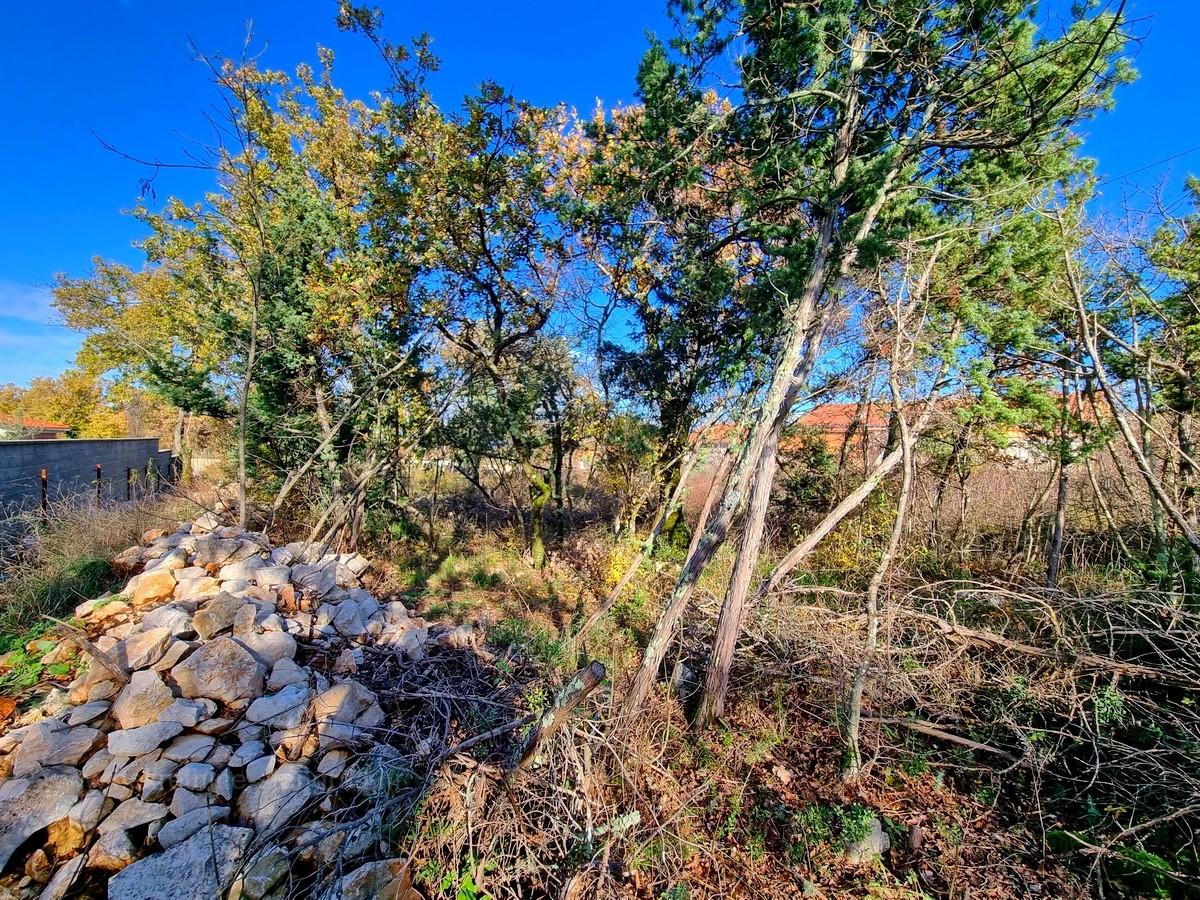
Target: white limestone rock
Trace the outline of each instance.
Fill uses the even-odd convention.
[[[317,796],[318,788],[306,766],[295,763],[289,763],[280,767],[266,780],[250,785],[242,794],[237,803],[237,809],[240,818],[253,824],[257,833],[263,835],[281,829],[302,812]]]
[[[110,880],[108,886],[108,900],[146,900],[153,898],[167,897],[171,900],[207,900],[224,895],[239,868],[254,835],[254,830],[221,825],[204,826],[186,840],[161,853],[147,857],[125,868]]]
[[[139,727],[111,732],[108,736],[107,751],[115,757],[132,757],[144,755],[153,751],[166,741],[182,732],[184,728],[179,722],[157,722]]]
[[[205,697],[224,703],[255,698],[262,693],[265,668],[240,644],[229,638],[221,638],[204,645],[172,670],[172,676],[184,697],[191,698]]]
[[[152,669],[133,672],[129,682],[122,690],[113,706],[113,714],[121,729],[133,729],[159,721],[159,714],[171,706],[175,699],[171,690]]]
[[[0,805],[0,869],[5,866],[14,852],[30,837],[42,829],[68,816],[83,792],[84,782],[78,771],[66,766],[52,766],[42,769],[29,777],[5,782],[5,796]]]

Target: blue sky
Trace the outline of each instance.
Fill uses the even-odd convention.
[[[238,54],[250,20],[263,66],[290,70],[300,61],[314,62],[318,43],[336,51],[338,84],[359,97],[384,83],[386,75],[369,45],[334,28],[335,0],[50,0],[12,5],[5,11],[0,70],[0,95],[7,101],[0,165],[6,177],[0,190],[0,382],[26,383],[33,376],[58,374],[70,363],[79,338],[54,323],[46,287],[56,272],[86,275],[93,255],[140,265],[140,255],[131,245],[142,233],[136,222],[120,213],[136,201],[142,169],[103,150],[91,132],[139,157],[179,160],[191,141],[206,142],[210,132],[203,115],[217,97],[201,65],[192,60],[189,42],[205,53]],[[609,105],[633,99],[634,74],[649,30],[664,33],[667,23],[658,0],[592,0],[587,4],[548,0],[506,3],[375,0],[385,11],[388,35],[395,41],[428,30],[444,65],[432,83],[438,102],[448,107],[485,78],[493,78],[535,104],[566,103],[589,110],[599,96]],[[1192,0],[1130,0],[1145,39],[1136,62],[1143,78],[1119,92],[1116,112],[1088,125],[1086,151],[1099,159],[1101,173],[1118,177],[1200,144],[1200,112],[1191,75],[1197,19]],[[1144,203],[1137,190],[1165,179],[1174,193],[1190,170],[1200,172],[1200,152],[1103,187],[1114,206],[1126,194]],[[157,195],[197,199],[209,185],[201,172],[165,171],[155,181]]]

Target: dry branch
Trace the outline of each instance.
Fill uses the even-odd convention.
[[[967,628],[932,615],[913,612],[912,617],[933,625],[945,636],[953,640],[987,648],[1007,650],[1060,663],[1076,665],[1085,668],[1112,672],[1117,674],[1191,685],[1192,681],[1179,678],[1159,669],[1139,665],[1090,653],[1078,653],[1068,650],[1051,650],[1012,640],[995,633]]]
[[[122,687],[129,682],[129,675],[114,657],[102,650],[90,641],[82,630],[47,614],[44,618],[55,623],[61,635],[90,657],[116,680]]]
[[[944,730],[927,721],[907,718],[885,718],[873,718],[872,720],[881,724],[902,726],[919,733],[942,740],[961,745],[973,750],[990,753],[1011,761],[1016,762],[1017,758],[1008,752],[990,745],[978,742]]]
[[[597,661],[593,661],[590,665],[580,671],[567,683],[559,694],[553,706],[544,711],[537,723],[531,730],[522,749],[517,768],[526,768],[536,757],[541,747],[567,720],[576,707],[602,682],[606,675],[605,667]]]

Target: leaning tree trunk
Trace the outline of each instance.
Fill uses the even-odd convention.
[[[734,467],[718,510],[686,559],[671,596],[644,651],[642,661],[623,703],[622,713],[633,714],[640,708],[655,681],[675,629],[688,605],[696,583],[726,539],[731,524],[742,508],[750,474],[755,470],[775,428],[775,422],[790,407],[794,397],[794,369],[802,358],[810,339],[818,301],[826,281],[832,248],[833,221],[826,220],[816,249],[809,279],[800,302],[790,315],[774,374],[758,412],[756,421]]]
[[[562,424],[557,422],[551,431],[551,436],[553,487],[553,495],[555,514],[555,539],[561,545],[565,538],[566,524],[564,505],[564,475],[565,455]]]
[[[857,257],[857,248],[869,236],[904,163],[898,157],[883,175],[872,200],[862,211],[855,235],[838,235],[838,212],[830,210],[820,219],[805,283],[786,315],[774,369],[756,418],[716,515],[686,561],[674,590],[644,652],[642,662],[622,706],[622,713],[632,714],[639,709],[656,680],[670,642],[698,580],[725,541],[732,522],[744,506],[750,478],[797,395],[797,373],[822,326],[816,312],[828,288],[849,272]],[[859,30],[850,49],[852,75],[834,139],[834,158],[829,187],[834,195],[844,187],[849,176],[852,144],[860,123],[861,107],[856,79],[866,61],[870,36]],[[839,265],[834,264],[835,243],[843,247]]]
[[[777,427],[771,431],[755,472],[740,542],[733,572],[719,616],[711,655],[704,682],[701,703],[694,723],[697,728],[704,728],[723,714],[737,638],[752,576],[756,568],[765,531],[765,521],[778,463],[778,441],[781,428]]]
[[[1193,553],[1200,553],[1200,534],[1167,492],[1160,477],[1154,471],[1145,434],[1140,437],[1132,429],[1125,416],[1126,406],[1111,382],[1098,347],[1095,334],[1086,305],[1082,287],[1076,273],[1074,260],[1067,254],[1065,258],[1067,279],[1076,308],[1077,320],[1084,348],[1091,363],[1094,375],[1114,419],[1121,436],[1157,506],[1153,507],[1155,514],[1155,538],[1162,539],[1158,517],[1165,513],[1182,535]],[[1144,427],[1147,420],[1139,415],[1139,423]]]
[[[247,416],[254,369],[256,363],[258,311],[259,305],[258,290],[257,283],[254,288],[254,308],[250,325],[250,334],[245,373],[240,387],[238,403],[238,438],[237,443],[238,465],[238,479],[237,490],[239,517],[239,526],[245,528],[247,523]]]

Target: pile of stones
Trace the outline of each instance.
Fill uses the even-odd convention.
[[[460,640],[460,635],[433,633],[400,602],[380,602],[362,585],[371,563],[357,554],[327,554],[299,543],[273,548],[261,534],[223,526],[210,514],[171,533],[149,532],[116,562],[135,574],[120,593],[86,601],[75,610],[85,628],[70,632],[42,659],[46,665],[79,660],[81,673],[66,689],[54,688],[35,709],[21,715],[0,739],[0,869],[13,873],[0,888],[0,896],[50,900],[83,894],[122,900],[216,898],[267,900],[297,895],[297,871],[307,872],[304,891],[325,900],[416,897],[407,860],[379,858],[383,824],[370,802],[385,786],[397,753],[387,744],[388,720],[376,694],[355,677],[366,653],[391,652],[409,663],[423,658],[431,641]],[[358,796],[366,813],[333,825],[346,797]]]

